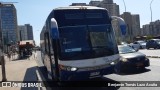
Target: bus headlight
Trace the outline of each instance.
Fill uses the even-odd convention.
[[[123,62],[127,62],[129,60],[125,58],[121,58],[121,59]]]
[[[111,62],[110,65],[115,65],[115,62]]]
[[[78,68],[72,67],[67,67],[67,71],[76,71],[77,69]]]
[[[78,69],[73,67],[72,66],[71,71],[76,71]]]
[[[59,65],[59,67],[61,70],[72,71],[77,71],[78,69],[79,68],[67,66],[61,65]]]

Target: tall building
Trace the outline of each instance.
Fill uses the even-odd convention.
[[[106,3],[109,4],[113,4],[113,0],[103,0],[105,4]]]
[[[27,40],[33,40],[33,30],[31,25],[30,24],[26,24],[24,25],[20,25],[19,24],[18,29],[20,33],[19,32],[20,36],[20,41]]]
[[[95,6],[99,7],[106,8],[111,16],[119,16],[120,15],[119,12],[119,5],[118,5],[115,3],[113,3],[113,0],[92,0],[88,3],[90,4],[82,3],[71,3],[73,4],[69,6],[80,6],[78,5],[82,6],[86,6],[90,5],[91,6]]]
[[[160,20],[155,20],[157,21],[151,22],[148,24],[143,25],[142,30],[142,36],[150,37],[154,38],[152,37],[157,38],[158,37],[159,39],[160,35]]]
[[[149,36],[151,32],[150,31],[150,25],[148,24],[144,25],[142,27],[142,32],[141,36]]]
[[[133,33],[133,37],[136,37],[141,35],[140,30],[141,32],[140,27],[140,18],[138,14],[133,14],[132,17],[132,27]]]
[[[135,37],[139,35],[140,35],[140,19],[138,14],[134,15],[129,12],[124,12],[121,16],[125,21],[127,25],[126,39],[127,42],[133,42]]]
[[[120,14],[119,9],[119,5],[118,5],[115,3],[113,3],[113,0],[104,0],[100,2],[97,6],[99,7],[106,8],[111,16],[119,16]]]
[[[160,35],[160,20],[156,20],[155,23],[155,28],[156,36]]]
[[[148,24],[143,25],[142,30],[143,31],[142,36],[152,36],[153,37],[160,36],[160,20],[155,20],[157,21],[151,22]]]
[[[160,33],[160,20],[157,20],[155,21],[151,23],[150,22],[150,26],[151,34],[154,36],[158,36]],[[151,27],[152,27],[152,28],[151,29]]]
[[[30,24],[26,24],[24,25],[28,28],[27,29],[28,40],[34,40],[33,33],[33,29],[31,25]]]
[[[98,6],[101,2],[101,0],[91,0],[89,3],[89,5],[94,6]]]
[[[4,45],[11,44],[13,44],[17,42],[19,37],[18,35],[17,26],[17,15],[15,6],[12,4],[4,4],[0,3],[0,13],[1,25],[2,33],[4,41]]]
[[[18,28],[20,36],[20,41],[27,40],[28,40],[27,30],[26,26],[22,25],[19,25]]]

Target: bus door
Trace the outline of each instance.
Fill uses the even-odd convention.
[[[52,65],[53,67],[52,63],[53,65],[52,61],[52,57],[51,50],[52,46],[50,41],[49,34],[47,31],[44,36],[45,42],[45,57],[44,55],[45,58],[44,63],[47,69],[48,73],[48,79],[53,79],[53,70]]]

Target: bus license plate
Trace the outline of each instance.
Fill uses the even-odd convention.
[[[96,76],[100,74],[100,72],[93,72],[89,74],[91,75],[89,76]]]

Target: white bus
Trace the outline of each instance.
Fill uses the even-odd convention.
[[[81,80],[86,80],[92,78],[102,77],[104,75],[110,74],[114,72],[114,67],[119,60],[119,54],[115,37],[114,31],[112,27],[111,21],[112,19],[107,10],[103,8],[88,6],[70,6],[68,7],[63,7],[54,9],[49,15],[41,32],[40,37],[41,41],[42,57],[43,61],[48,73],[48,78],[52,80],[64,81]]]

